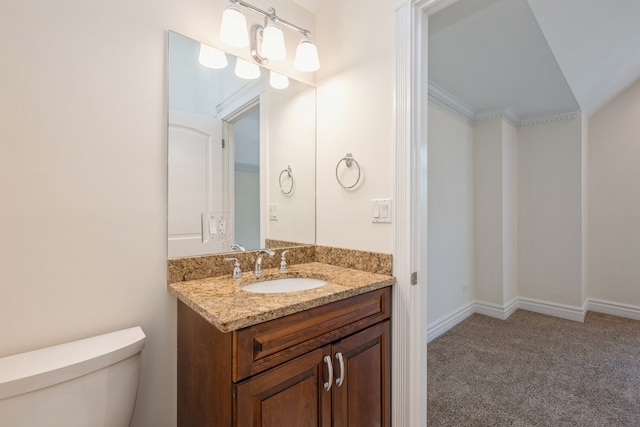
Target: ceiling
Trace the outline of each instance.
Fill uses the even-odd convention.
[[[579,104],[587,115],[593,114],[640,78],[640,0],[528,0],[531,8]]]
[[[640,0],[461,0],[429,19],[429,77],[434,86],[473,112],[477,117],[487,113],[507,110],[518,120],[527,120],[581,110],[590,116],[640,78]]]

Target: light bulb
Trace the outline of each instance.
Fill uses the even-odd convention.
[[[225,53],[220,50],[204,44],[201,44],[200,48],[199,59],[200,64],[206,67],[214,69],[220,69],[225,68],[228,64],[227,59]]]
[[[309,72],[318,70],[320,66],[318,57],[317,48],[308,36],[307,36],[301,40],[296,49],[296,56],[294,62],[294,67],[300,71]]]
[[[264,57],[275,61],[284,60],[286,57],[286,52],[283,32],[275,22],[272,21],[264,28],[262,41],[261,52]]]
[[[289,80],[287,76],[278,73],[271,70],[270,75],[270,86],[276,89],[284,89],[288,87],[289,85]]]
[[[235,73],[238,77],[249,80],[258,78],[261,74],[260,69],[257,65],[249,62],[240,58],[237,58],[235,69]]]
[[[246,19],[238,6],[234,5],[230,5],[223,13],[220,31],[220,39],[228,45],[239,48],[244,48],[249,46],[249,39],[247,31],[247,26]]]

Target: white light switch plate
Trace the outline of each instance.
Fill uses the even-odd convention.
[[[275,221],[279,220],[278,219],[278,204],[270,204],[269,207],[269,219]]]
[[[202,243],[207,243],[211,241],[223,241],[226,239],[227,221],[228,213],[216,212],[204,212],[202,215]]]
[[[391,199],[371,199],[371,215],[373,223],[391,223]]]

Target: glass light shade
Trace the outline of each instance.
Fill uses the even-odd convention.
[[[284,60],[286,57],[286,52],[283,31],[274,23],[269,23],[264,29],[261,49],[261,53],[264,57],[275,61]]]
[[[249,62],[238,57],[236,61],[235,72],[236,76],[245,79],[250,80],[254,79],[259,78],[261,74],[260,69],[257,65]]]
[[[273,71],[271,71],[270,74],[270,86],[276,89],[284,89],[288,87],[289,85],[289,81],[288,77]]]
[[[231,5],[223,12],[221,28],[220,29],[220,39],[228,45],[239,48],[244,48],[249,46],[249,38],[248,36],[246,18],[238,6]]]
[[[320,66],[317,50],[317,47],[312,42],[310,38],[306,37],[298,44],[296,51],[296,56],[294,62],[294,66],[297,70],[305,72],[310,72],[318,70]]]
[[[200,45],[199,62],[200,64],[206,67],[214,69],[221,69],[225,68],[228,64],[227,58],[224,52],[210,46],[203,44]]]

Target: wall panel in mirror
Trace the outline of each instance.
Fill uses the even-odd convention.
[[[235,243],[249,250],[267,246],[268,242],[293,242],[301,244],[315,244],[315,215],[316,91],[314,87],[292,79],[284,90],[273,88],[269,82],[270,71],[260,67],[261,77],[250,80],[241,79],[235,75],[236,58],[226,53],[228,65],[221,69],[208,68],[199,63],[200,42],[169,31],[168,194],[168,258],[230,252]]]

